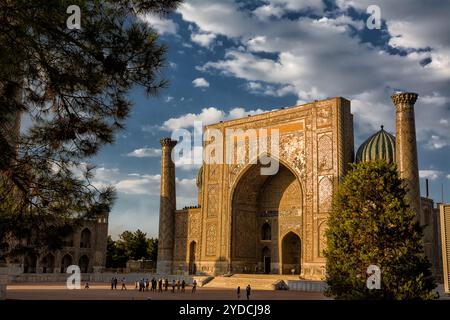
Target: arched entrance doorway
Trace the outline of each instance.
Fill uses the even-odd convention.
[[[84,255],[80,257],[79,262],[80,272],[83,273],[88,273],[89,269],[89,258],[85,255]]]
[[[65,273],[67,269],[71,264],[72,266],[72,258],[70,254],[65,254],[67,255],[64,255],[61,261],[61,273]]]
[[[193,241],[190,243],[189,250],[189,274],[194,275],[196,274],[196,253],[197,245],[195,241]]]
[[[284,231],[287,226],[301,231],[303,203],[302,191],[300,183],[292,171],[280,162],[279,171],[273,175],[261,175],[261,164],[250,165],[240,177],[234,188],[231,205],[232,210],[231,225],[231,273],[246,273],[250,272],[261,273],[281,273],[280,267],[281,261],[279,246],[281,244],[280,233]]]
[[[54,272],[55,258],[53,254],[49,253],[41,260],[42,272],[45,273],[52,273]]]
[[[301,241],[299,236],[293,232],[289,232],[289,233],[285,235],[282,241],[282,274],[300,274]]]

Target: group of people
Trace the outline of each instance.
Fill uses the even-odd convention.
[[[169,290],[169,281],[166,277],[165,279],[159,278],[161,279],[152,278],[149,282],[149,278],[143,278],[135,282],[135,288],[142,292],[151,290],[153,292],[161,292]],[[184,279],[180,281],[179,279],[177,280],[173,279],[171,283],[171,290],[173,293],[178,292],[184,293],[187,285],[186,281]],[[111,290],[117,289],[118,281],[117,277],[112,277],[111,282]],[[127,290],[125,276],[121,280],[121,290]],[[197,289],[197,282],[194,278],[192,285],[191,293],[195,293]],[[85,288],[89,288],[87,282]]]
[[[249,283],[246,288],[246,295],[248,301],[250,299],[251,291],[251,287]],[[239,285],[237,288],[237,299],[239,300],[241,296],[241,289]]]
[[[135,282],[135,288],[142,292],[151,290],[153,292],[157,291],[161,293],[164,291],[168,291],[169,287],[169,281],[166,277],[165,279],[159,278],[161,279],[152,278],[149,282],[148,278],[143,278]],[[171,284],[171,289],[172,293],[179,292],[184,293],[187,285],[186,281],[178,279],[179,280],[172,279]],[[118,280],[115,276],[111,280],[111,290],[117,289]],[[251,299],[250,298],[251,292],[251,287],[249,283],[245,289],[247,300]],[[127,290],[126,285],[126,280],[124,276],[121,280],[121,290]],[[191,293],[195,293],[197,288],[197,282],[194,278],[192,285]],[[237,288],[237,298],[240,299],[241,295],[241,288],[239,285]],[[88,282],[86,283],[85,288],[89,288]]]
[[[116,289],[117,289],[118,280],[117,277],[113,277],[111,280],[111,290]],[[127,290],[126,285],[126,280],[124,276],[121,280],[121,290]]]
[[[135,288],[142,292],[151,290],[153,292],[157,291],[161,293],[169,290],[169,281],[167,278],[163,279],[161,278],[159,279],[153,278],[149,281],[148,277],[145,279],[143,278],[135,282]],[[172,293],[179,292],[184,293],[187,285],[186,281],[184,279],[180,281],[178,278],[178,280],[172,279],[171,285],[171,289]],[[194,278],[192,285],[191,293],[195,293],[197,288],[197,282]]]

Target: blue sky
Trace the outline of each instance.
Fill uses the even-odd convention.
[[[203,1],[187,0],[177,11],[164,18],[149,16],[141,18],[161,34],[160,41],[168,45],[167,65],[163,72],[171,85],[156,97],[148,97],[138,87],[129,94],[135,106],[124,131],[119,133],[115,144],[104,148],[92,161],[97,166],[96,183],[116,185],[118,200],[110,215],[109,231],[114,237],[123,231],[140,229],[152,236],[157,236],[159,208],[160,138],[171,135],[172,130],[183,128],[192,130],[193,120],[200,120],[206,124],[328,97],[341,96],[351,100],[355,126],[355,148],[383,124],[388,131],[394,133],[395,112],[389,96],[396,90],[411,90],[420,94],[416,107],[416,124],[418,136],[420,175],[430,179],[431,196],[438,202],[441,198],[441,185],[444,185],[444,200],[450,202],[450,49],[448,13],[450,9],[449,1],[368,1],[273,0],[261,1]],[[195,205],[197,196],[195,178],[198,166],[179,164],[177,168],[177,206]],[[379,5],[382,22],[381,29],[367,29],[366,22],[369,16],[366,12],[368,5]]]

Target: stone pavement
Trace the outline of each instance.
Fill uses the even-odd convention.
[[[197,288],[197,293],[191,294],[191,287],[187,287],[185,293],[178,292],[172,293],[169,288],[168,292],[159,293],[154,293],[150,291],[140,292],[134,288],[134,284],[127,284],[128,290],[120,291],[120,283],[117,290],[111,290],[109,284],[101,283],[90,284],[90,289],[68,290],[64,283],[45,283],[37,284],[33,283],[31,284],[8,284],[6,299],[17,300],[149,300],[233,300],[237,301],[235,289],[202,287]],[[251,300],[329,300],[323,294],[318,292],[261,290],[252,290]],[[444,293],[441,285],[437,288],[440,293],[440,300],[450,300],[450,296]],[[241,292],[241,300],[245,299],[245,288]]]
[[[63,283],[53,284],[9,284],[6,295],[6,299],[23,300],[146,300],[150,299],[155,300],[238,300],[234,289],[211,288],[205,287],[197,288],[197,293],[191,294],[191,287],[187,287],[185,293],[178,292],[172,293],[170,289],[166,292],[161,293],[148,291],[140,292],[134,288],[134,284],[127,284],[128,290],[120,290],[120,283],[117,290],[111,290],[108,284],[100,283],[90,284],[90,289],[68,290]],[[327,299],[322,293],[312,292],[288,291],[260,290],[252,290],[251,300],[322,300]],[[241,292],[241,300],[245,299],[245,287]],[[84,283],[82,283],[82,288],[84,287]]]

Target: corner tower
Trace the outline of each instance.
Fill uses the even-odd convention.
[[[177,142],[168,138],[164,138],[160,140],[162,148],[161,165],[160,203],[159,227],[158,246],[157,273],[162,274],[170,274],[172,270],[174,239],[175,211],[176,207],[175,176],[175,166],[172,157],[172,151]]]
[[[403,93],[397,93],[391,96],[391,98],[396,108],[396,153],[395,157],[400,177],[406,181],[408,189],[407,197],[410,203],[411,208],[416,212],[416,217],[419,218],[421,210],[418,163],[414,109],[414,105],[418,98],[418,94],[409,92],[405,92]]]

